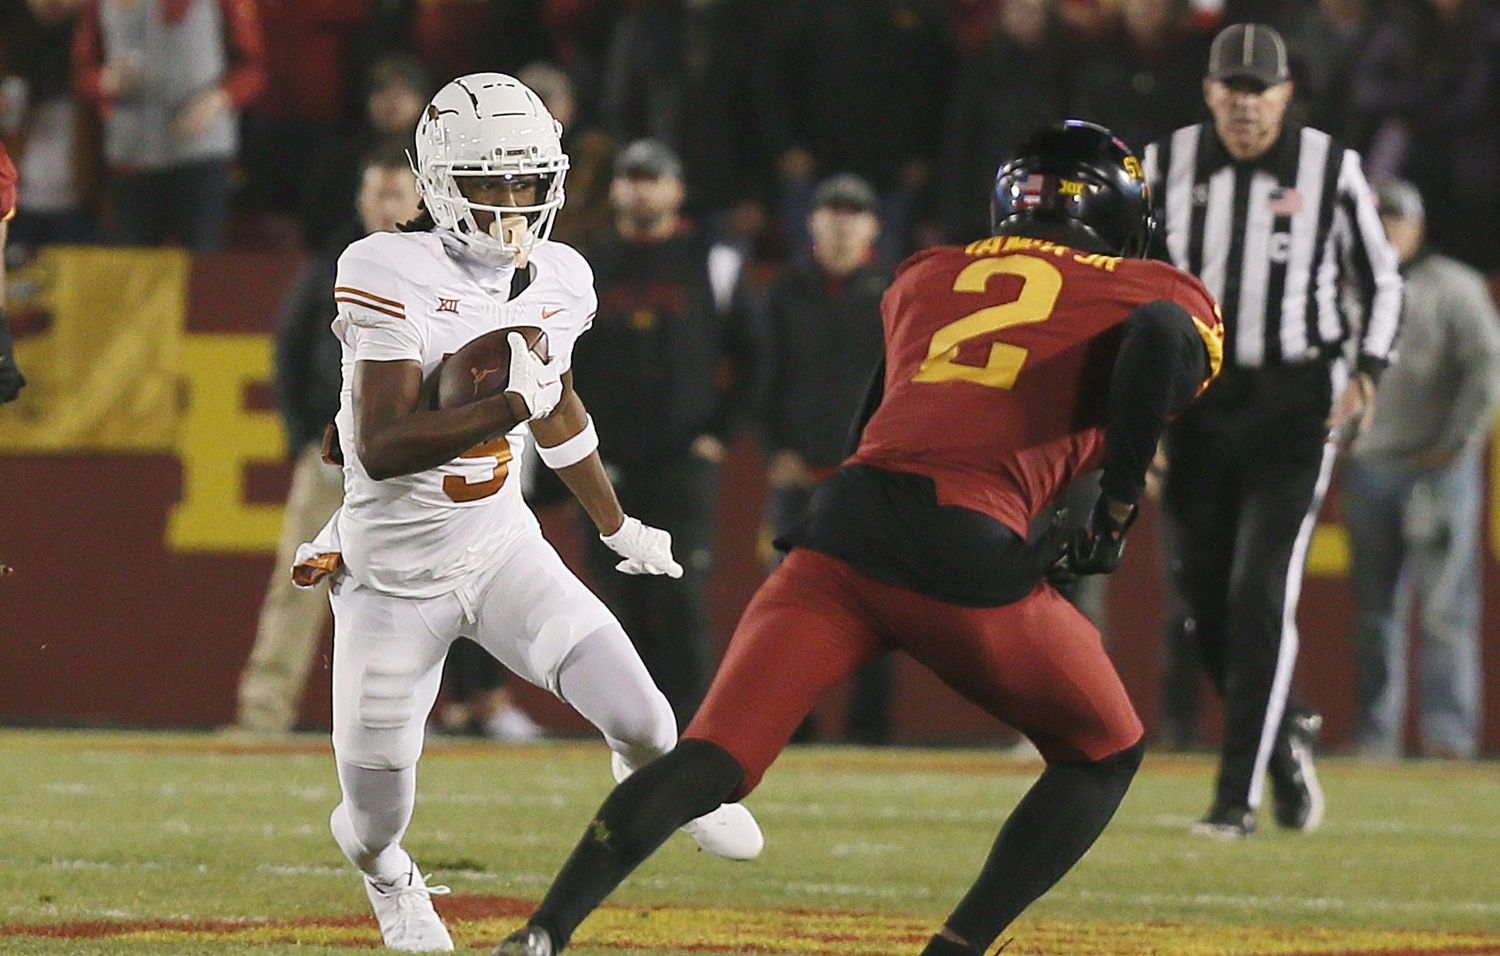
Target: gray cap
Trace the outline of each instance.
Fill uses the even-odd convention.
[[[1224,29],[1215,37],[1210,50],[1208,73],[1210,79],[1227,82],[1238,79],[1248,79],[1268,87],[1287,81],[1290,77],[1287,48],[1281,36],[1272,28],[1263,24],[1234,24]]]
[[[1376,191],[1377,208],[1381,215],[1396,218],[1425,220],[1424,204],[1420,192],[1412,183],[1399,179],[1390,179],[1381,184]]]
[[[681,162],[673,151],[660,141],[652,139],[640,139],[631,143],[617,155],[614,166],[614,176],[619,177],[629,177],[651,179],[671,178],[681,179],[682,171]]]
[[[849,173],[841,173],[826,178],[816,189],[813,202],[814,208],[837,207],[862,212],[873,212],[877,205],[877,197],[872,187],[862,177]]]

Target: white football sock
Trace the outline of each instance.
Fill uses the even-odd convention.
[[[379,882],[393,882],[405,879],[412,867],[411,857],[398,844],[410,821],[415,801],[416,772],[414,767],[397,770],[370,770],[340,761],[337,766],[344,800],[331,814],[330,825],[334,838],[347,858],[363,872]]]
[[[655,685],[623,628],[614,625],[601,628],[581,640],[568,654],[558,671],[558,686],[562,697],[602,733],[608,744],[633,770],[674,748],[677,738],[675,717],[665,697]]]

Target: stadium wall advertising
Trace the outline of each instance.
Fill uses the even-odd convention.
[[[18,335],[18,357],[32,382],[18,402],[0,409],[0,562],[16,569],[0,581],[0,722],[207,727],[232,719],[238,669],[248,653],[276,539],[288,473],[270,391],[271,329],[298,262],[290,256],[240,254],[190,259],[170,250],[53,249],[12,280],[12,321]],[[1346,586],[1347,548],[1334,494],[1316,533],[1298,622],[1303,650],[1297,680],[1302,695],[1326,713],[1334,742],[1348,736],[1353,679],[1347,642],[1351,608]],[[1149,727],[1155,724],[1161,664],[1162,588],[1155,525],[1148,514],[1134,533],[1125,566],[1112,583],[1110,649]],[[764,491],[757,452],[742,439],[724,472],[720,544],[711,595],[722,641],[761,577],[757,546]],[[990,719],[916,667],[902,661],[893,708],[897,737],[903,741],[985,741],[1002,736]],[[1500,453],[1492,449],[1485,536],[1486,751],[1500,752],[1500,482]],[[328,725],[327,635],[301,713],[308,726]],[[582,720],[545,692],[523,687],[519,697],[544,722],[571,731],[583,730]],[[542,516],[549,535],[576,568],[579,534],[570,513],[555,510]],[[837,726],[844,706],[837,692],[818,712],[827,726]]]

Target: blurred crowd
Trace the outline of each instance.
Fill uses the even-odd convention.
[[[1363,151],[1372,182],[1400,174],[1427,196],[1434,245],[1487,271],[1500,264],[1500,247],[1485,230],[1500,211],[1500,17],[1492,0],[861,0],[141,0],[0,0],[0,132],[21,165],[21,211],[12,236],[12,257],[49,242],[180,243],[201,252],[232,246],[299,246],[316,253],[352,220],[357,158],[381,140],[408,141],[422,105],[444,80],[476,70],[522,73],[564,123],[573,166],[556,238],[582,242],[607,219],[607,168],[616,145],[649,136],[673,148],[683,162],[687,213],[706,229],[762,261],[806,260],[806,220],[815,183],[832,173],[854,172],[875,187],[883,227],[878,249],[887,262],[920,245],[970,239],[985,232],[985,199],[994,165],[1029,129],[1066,114],[1109,125],[1135,148],[1199,117],[1207,40],[1222,23],[1249,18],[1274,25],[1289,39],[1299,116]]]
[[[915,248],[988,236],[988,198],[997,162],[1031,131],[1066,115],[1106,124],[1136,150],[1206,116],[1203,85],[1210,39],[1228,22],[1269,22],[1286,37],[1295,92],[1291,116],[1361,151],[1370,183],[1409,182],[1410,199],[1381,213],[1421,226],[1401,258],[1414,269],[1430,249],[1500,279],[1500,2],[1492,0],[235,0],[0,0],[0,135],[20,167],[19,207],[5,254],[13,263],[52,243],[177,244],[199,253],[244,248],[305,253],[307,268],[290,294],[278,327],[277,388],[295,474],[281,549],[289,555],[339,505],[341,478],[319,455],[322,430],[338,400],[338,349],[326,331],[337,252],[360,235],[390,228],[415,211],[416,190],[404,163],[421,110],[443,82],[471,71],[510,72],[534,90],[564,127],[567,200],[551,237],[580,247],[595,269],[600,315],[576,357],[601,434],[601,452],[628,512],[673,532],[686,574],[680,582],[625,580],[610,571],[617,557],[586,540],[595,580],[684,722],[705,691],[712,655],[706,586],[715,548],[717,469],[738,430],[757,429],[771,487],[765,541],[792,528],[814,491],[845,456],[845,430],[881,349],[880,302],[895,263]],[[1361,658],[1360,745],[1375,755],[1401,752],[1405,608],[1388,607],[1404,559],[1389,542],[1362,542],[1355,569],[1368,593],[1353,640]],[[279,560],[241,687],[237,725],[260,732],[290,729],[327,610],[318,594],[295,595],[282,570]],[[452,656],[443,724],[525,740],[540,730],[508,702],[498,667]],[[1452,632],[1464,658],[1433,684],[1462,688],[1463,725],[1441,752],[1472,754],[1478,712],[1477,587]],[[889,667],[872,667],[857,677],[847,735],[872,743],[888,738]],[[1168,741],[1191,746],[1196,734],[1196,669],[1168,667],[1165,722]],[[1369,493],[1352,507],[1406,508],[1414,480],[1403,463],[1398,489],[1367,468]],[[1407,303],[1447,303],[1460,285],[1445,263],[1442,280]],[[1463,591],[1479,567],[1476,536],[1452,577]],[[1487,330],[1493,311],[1476,274],[1472,325]],[[1102,583],[1073,597],[1102,625]],[[1477,496],[1452,496],[1477,535]],[[1463,489],[1478,488],[1478,451],[1470,451]]]

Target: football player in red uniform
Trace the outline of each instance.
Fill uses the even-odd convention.
[[[685,820],[751,792],[821,693],[876,655],[902,649],[993,715],[1027,735],[1046,759],[1045,771],[1007,819],[977,880],[923,953],[980,955],[1017,915],[1065,874],[1098,838],[1124,796],[1142,757],[1142,726],[1093,626],[1045,581],[1054,559],[1073,573],[1106,573],[1116,568],[1153,453],[1168,419],[1191,402],[1219,369],[1223,344],[1216,307],[1198,279],[1144,256],[1152,229],[1149,198],[1137,158],[1104,128],[1072,120],[1033,135],[998,173],[992,201],[992,239],[928,250],[907,259],[883,301],[885,356],[855,430],[857,446],[787,542],[792,551],[748,606],[706,700],[677,748],[624,781],[608,798],[527,926],[496,947],[496,956],[547,956],[564,948],[578,924]],[[1029,521],[1079,472],[1103,465],[1102,492],[1086,526],[1059,548],[1025,540]]]

